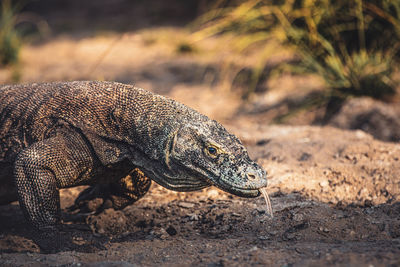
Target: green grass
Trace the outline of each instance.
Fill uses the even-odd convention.
[[[19,61],[19,55],[21,44],[21,39],[15,27],[17,22],[16,10],[12,6],[10,0],[3,0],[1,4],[0,19],[0,65],[5,66],[15,64]]]

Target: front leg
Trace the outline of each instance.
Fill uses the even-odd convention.
[[[60,221],[60,204],[59,189],[65,187],[74,185],[77,182],[87,179],[88,171],[92,168],[93,164],[92,158],[83,140],[78,136],[70,135],[72,136],[58,136],[36,143],[20,152],[15,162],[14,174],[20,205],[27,220],[33,227],[32,238],[44,252],[58,251],[62,245],[57,227]]]

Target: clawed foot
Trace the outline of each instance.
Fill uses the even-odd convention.
[[[65,240],[61,235],[57,227],[53,226],[49,226],[47,227],[43,227],[39,230],[40,229],[32,229],[31,233],[31,237],[34,242],[39,246],[41,253],[47,253],[45,254],[55,253],[61,251],[68,242],[68,240]]]
[[[137,168],[136,168],[128,175],[113,183],[107,184],[99,184],[89,187],[80,193],[74,204],[67,209],[71,212],[74,212],[86,214],[97,214],[101,212],[105,209],[112,208],[116,210],[120,210],[133,203],[145,195],[145,193],[149,190],[152,180],[145,176],[143,172]]]
[[[48,254],[52,254],[64,251],[92,252],[98,250],[104,249],[104,245],[97,243],[85,242],[85,244],[77,244],[73,242],[73,238],[69,235],[63,234],[55,227],[44,227],[39,230],[37,229],[33,229],[31,238],[39,247],[41,253]]]
[[[108,191],[105,187],[100,185],[95,185],[97,186],[92,186],[87,188],[81,192],[75,201],[73,205],[67,208],[68,211],[77,214],[82,214],[86,216],[92,214],[97,214],[101,212],[105,209],[112,207],[112,203],[108,196],[109,195]]]

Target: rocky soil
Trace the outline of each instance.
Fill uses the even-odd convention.
[[[55,254],[40,254],[38,249],[27,237],[27,226],[17,203],[0,207],[0,264],[4,266],[147,266],[161,265],[166,266],[241,266],[245,265],[300,266],[336,265],[341,266],[394,266],[400,264],[400,187],[398,162],[400,157],[400,151],[397,144],[378,141],[361,131],[347,131],[326,127],[296,126],[242,127],[240,131],[232,126],[233,131],[240,136],[249,149],[251,156],[264,166],[271,176],[269,189],[274,212],[273,219],[266,215],[263,198],[241,199],[212,188],[193,193],[179,193],[168,191],[155,184],[143,199],[121,211],[108,210],[96,215],[90,215],[79,220],[64,210],[63,235],[72,237],[75,244],[74,248]],[[62,191],[63,208],[72,204],[81,187]]]

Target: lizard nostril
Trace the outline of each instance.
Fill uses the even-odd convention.
[[[256,179],[256,175],[253,173],[247,173],[246,175],[249,180],[255,180]]]

